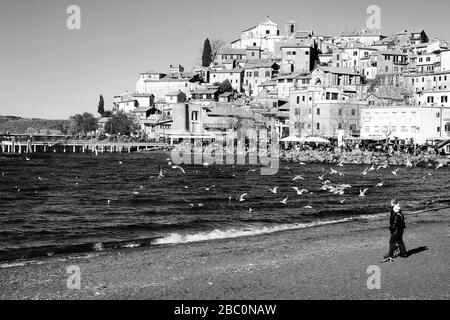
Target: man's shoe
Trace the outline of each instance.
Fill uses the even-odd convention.
[[[402,255],[398,255],[403,258],[407,258],[410,256],[407,254],[400,254]]]

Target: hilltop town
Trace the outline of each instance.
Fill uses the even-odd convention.
[[[429,39],[425,31],[401,31],[391,35],[384,35],[378,30],[363,30],[359,32],[342,32],[337,36],[320,35],[311,30],[298,30],[298,23],[292,20],[285,23],[283,28],[268,19],[242,31],[239,38],[220,48],[211,64],[205,67],[200,66],[187,73],[181,65],[170,65],[168,72],[146,71],[140,74],[134,90],[114,97],[112,111],[133,114],[143,133],[150,139],[163,140],[174,143],[186,138],[213,138],[235,129],[239,121],[246,120],[253,126],[274,124],[280,139],[289,136],[302,137],[313,135],[330,138],[340,135],[346,138],[377,139],[395,138],[407,141],[411,139],[416,143],[450,138],[450,105],[448,101],[450,76],[450,52],[447,41],[440,39]],[[100,131],[109,118],[101,118],[99,122]]]

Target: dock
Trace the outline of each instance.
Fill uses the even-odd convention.
[[[93,140],[84,140],[76,139],[64,136],[22,135],[0,135],[0,153],[15,154],[46,153],[50,152],[57,153],[85,153],[90,152],[103,153],[146,152],[144,151],[160,150],[169,148],[168,143],[154,141],[148,142],[116,142]]]

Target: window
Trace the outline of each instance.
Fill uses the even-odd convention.
[[[271,75],[271,71],[265,71],[265,77],[269,77],[270,79]]]
[[[354,132],[355,130],[356,132],[356,124],[350,124],[350,130]]]
[[[401,132],[407,132],[407,130],[406,126],[401,126]]]
[[[295,110],[295,115],[300,115],[300,110],[301,109],[297,108]]]
[[[365,132],[369,132],[370,131],[370,127],[368,126],[365,127]]]
[[[438,126],[437,128],[437,132],[440,132],[440,127]]]
[[[259,72],[257,71],[254,72],[254,77],[259,77]]]
[[[300,96],[297,96],[296,99],[298,105],[300,102]]]
[[[379,132],[379,126],[374,126],[374,132],[377,133]]]
[[[292,51],[292,55],[296,55],[296,51]]]
[[[287,51],[287,55],[291,55],[291,51]]]
[[[338,111],[338,115],[341,116],[342,116],[342,109],[339,109]]]
[[[342,128],[342,123],[338,123],[338,130],[341,130]]]
[[[436,118],[440,118],[440,113],[438,111],[436,114]]]
[[[302,96],[302,100],[304,103],[305,100],[305,96]]]
[[[330,92],[326,92],[326,100],[330,100]]]
[[[191,114],[191,120],[194,121],[198,121],[198,111],[193,111]]]
[[[356,112],[356,110],[355,109],[351,109],[351,115],[354,116],[355,116]]]
[[[338,93],[332,93],[331,100],[338,100]]]
[[[434,97],[432,96],[428,96],[427,99],[427,103],[434,103]]]
[[[336,56],[337,61],[338,60],[340,59],[340,55],[338,53]]]
[[[389,70],[388,66],[385,66],[385,71],[387,74]]]
[[[247,77],[252,77],[252,72],[247,72]]]
[[[320,108],[317,108],[317,115],[320,115]]]
[[[305,51],[305,55],[309,55],[309,51]]]
[[[316,129],[319,130],[320,128],[320,123],[316,123]]]
[[[353,54],[353,56],[357,56],[358,55],[357,51],[354,51]]]
[[[270,30],[266,30],[266,34],[270,34]]]
[[[448,96],[441,96],[441,103],[447,103],[448,101]]]
[[[255,52],[251,52],[251,56],[255,56]]]

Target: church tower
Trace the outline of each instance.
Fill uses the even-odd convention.
[[[285,35],[287,36],[291,36],[295,35],[295,34],[297,30],[297,22],[291,20],[285,23]]]

